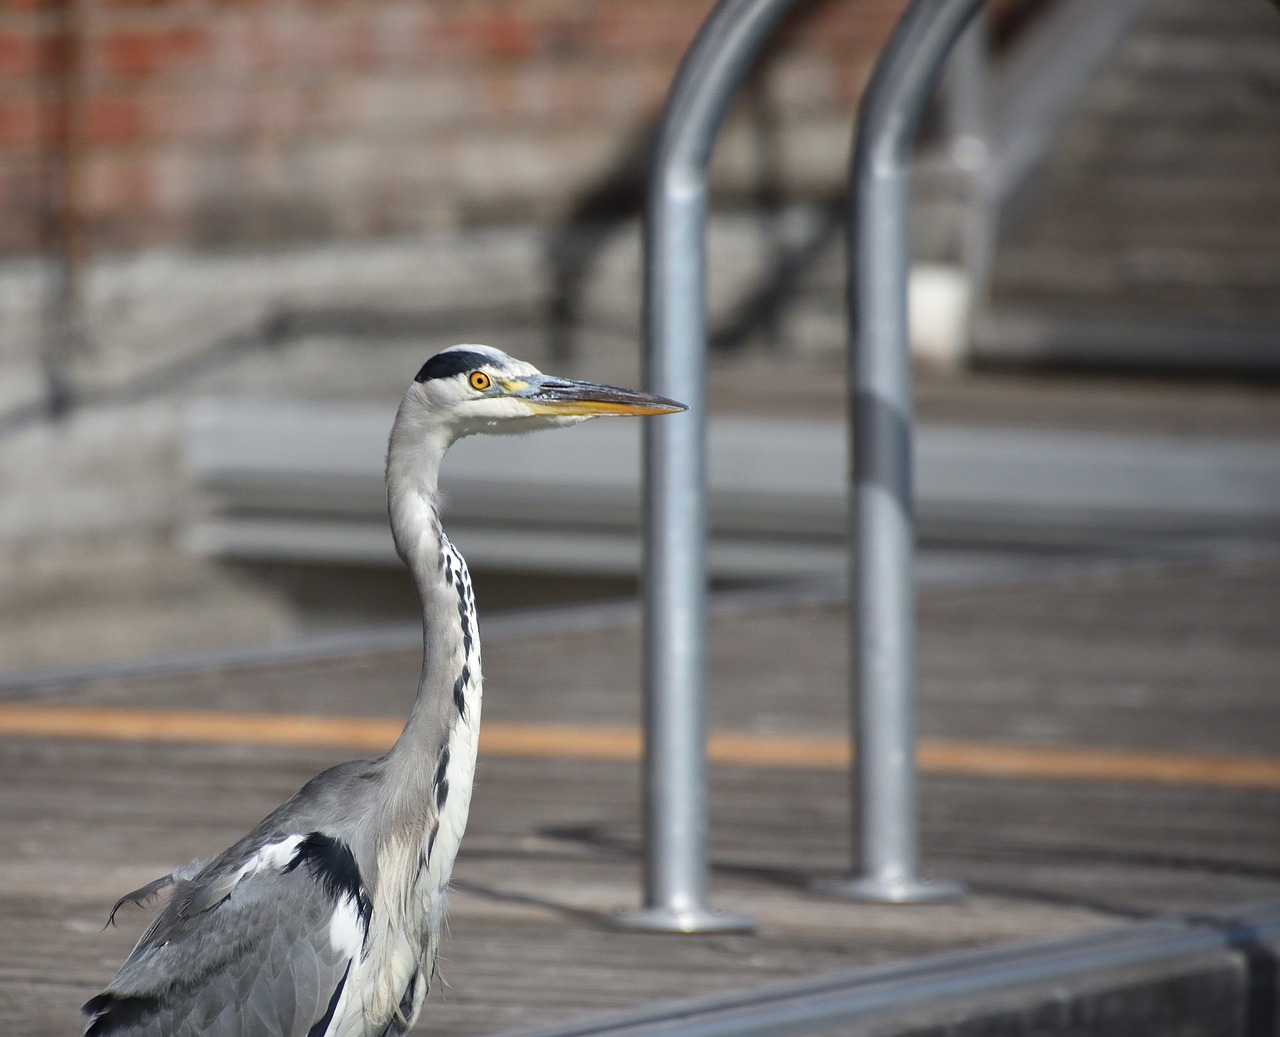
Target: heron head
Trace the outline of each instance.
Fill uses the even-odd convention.
[[[447,425],[454,438],[479,433],[517,433],[576,424],[597,416],[636,416],[665,414],[687,410],[684,405],[661,396],[623,388],[549,376],[495,348],[479,345],[457,345],[438,353],[423,365],[409,390],[405,403],[415,399],[433,419]]]

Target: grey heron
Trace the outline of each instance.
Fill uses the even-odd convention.
[[[683,411],[685,406],[660,396],[593,383],[554,378],[489,346],[462,345],[443,350],[425,363],[405,393],[392,429],[385,468],[388,509],[396,548],[416,583],[423,612],[424,648],[419,688],[401,735],[384,757],[341,764],[318,775],[232,846],[205,864],[179,869],[122,898],[110,913],[167,892],[168,899],[107,988],[84,1005],[90,1037],[231,1037],[344,1037],[403,1034],[415,1024],[433,976],[442,929],[445,892],[469,812],[481,710],[481,665],[474,597],[466,563],[442,530],[436,479],[446,450],[459,437],[480,433],[516,433],[575,424],[600,415],[653,415]]]

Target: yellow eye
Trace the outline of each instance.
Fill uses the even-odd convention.
[[[469,383],[473,390],[480,392],[488,390],[491,385],[491,378],[485,373],[481,371],[473,371],[469,377]]]

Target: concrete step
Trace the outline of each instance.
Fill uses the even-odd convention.
[[[1280,945],[1280,904],[1272,903],[1193,920],[1171,918],[1068,939],[940,954],[903,965],[864,969],[844,975],[817,977],[727,997],[659,1006],[634,1013],[526,1033],[522,1037],[769,1037],[776,1035],[856,1033],[884,1037],[1046,1037],[1248,1037],[1274,1033],[1278,1009],[1276,952]]]
[[[1053,545],[1107,544],[1156,537],[1280,534],[1280,448],[1268,441],[925,425],[916,432],[917,517],[922,538],[947,542]],[[382,471],[392,411],[384,406],[210,398],[191,407],[186,436],[187,467],[205,502],[184,528],[183,541],[197,553],[216,557],[358,564],[396,564],[385,517]],[[442,474],[450,535],[474,564],[498,568],[588,573],[634,573],[638,567],[642,460],[639,422],[599,422],[544,437],[467,439],[452,449]],[[848,442],[844,426],[832,421],[713,418],[709,427],[709,557],[713,575],[728,577],[818,576],[842,572],[847,514]]]

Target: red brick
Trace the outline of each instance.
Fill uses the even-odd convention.
[[[186,0],[91,0],[95,12],[106,11],[145,12],[149,13],[157,10],[182,8],[191,6]]]
[[[0,31],[0,80],[28,80],[36,78],[52,66],[57,47],[56,42],[50,34],[12,30]]]
[[[0,100],[0,148],[27,148],[46,140],[51,133],[55,106],[50,102],[31,96]]]
[[[4,0],[4,9],[6,13],[41,13],[47,9],[48,0]]]
[[[84,102],[83,122],[80,131],[84,140],[93,145],[130,143],[138,140],[144,136],[144,120],[137,101],[130,98],[114,96],[93,96]]]
[[[120,29],[109,32],[96,43],[104,71],[111,75],[127,78],[148,78],[189,64],[209,50],[209,36],[204,29],[193,26],[173,26],[147,29]]]
[[[534,24],[522,15],[514,13],[485,13],[436,17],[425,23],[420,31],[424,54],[442,54],[466,57],[514,60],[528,58],[537,50],[539,41]]]

